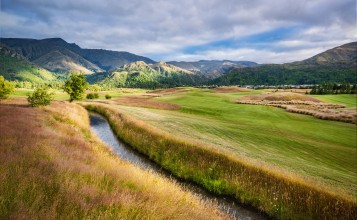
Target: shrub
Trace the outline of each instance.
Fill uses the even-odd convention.
[[[8,98],[11,93],[13,93],[15,85],[11,82],[4,79],[4,77],[0,75],[0,99],[4,99]]]
[[[112,97],[108,94],[106,94],[105,97],[107,99],[111,99]]]
[[[44,106],[49,105],[53,99],[53,93],[49,93],[47,88],[38,88],[30,95],[28,95],[28,99],[29,105],[33,107]]]
[[[95,99],[99,98],[99,94],[97,93],[91,93],[87,94],[86,98],[89,99]]]

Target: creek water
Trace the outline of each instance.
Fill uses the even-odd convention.
[[[90,117],[90,122],[91,130],[98,137],[121,158],[130,162],[131,163],[136,165],[145,170],[149,170],[152,172],[158,173],[164,178],[168,178],[177,182],[182,186],[205,201],[205,202],[213,204],[233,219],[253,220],[257,219],[258,220],[267,219],[267,217],[259,212],[250,208],[245,207],[231,199],[215,195],[211,193],[199,186],[193,183],[182,180],[173,176],[167,171],[162,169],[160,166],[149,159],[144,155],[138,152],[116,137],[106,119],[99,115],[91,112]]]

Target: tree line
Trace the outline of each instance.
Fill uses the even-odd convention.
[[[320,95],[329,94],[357,94],[357,86],[356,84],[352,85],[350,83],[346,82],[340,84],[328,82],[325,82],[319,85],[314,85],[311,90],[310,93],[311,94],[316,94]]]

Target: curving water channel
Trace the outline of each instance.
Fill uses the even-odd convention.
[[[187,182],[173,176],[168,172],[164,170],[158,165],[150,160],[145,156],[128,146],[116,137],[111,129],[109,124],[106,119],[101,116],[97,114],[91,113],[90,116],[90,122],[91,130],[105,143],[116,153],[123,159],[135,164],[143,169],[158,173],[162,176],[178,182],[186,189],[197,195],[208,203],[217,204],[218,208],[228,214],[232,219],[255,220],[267,219],[267,217],[257,211],[242,206],[231,199],[219,196],[214,195],[193,183]]]

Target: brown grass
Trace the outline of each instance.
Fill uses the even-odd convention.
[[[31,108],[21,105],[0,104],[0,219],[193,219],[221,219],[225,217],[210,205],[202,203],[197,197],[184,191],[176,184],[151,173],[142,170],[121,160],[104,147],[89,131],[88,116],[86,111],[80,106],[63,102],[54,102],[51,106],[44,108]]]
[[[167,110],[177,110],[181,107],[179,105],[175,104],[157,101],[152,99],[152,97],[142,96],[124,96],[126,97],[121,97],[117,99],[113,99],[112,101],[108,101],[111,103],[125,105],[141,107],[152,108]]]
[[[268,93],[256,95],[242,97],[240,100],[244,101],[246,100],[267,101],[306,101],[319,103],[321,101],[315,98],[301,94],[289,92],[276,92],[272,93]]]
[[[241,92],[246,92],[255,91],[252,89],[245,88],[234,86],[221,86],[223,87],[218,87],[211,90],[217,93],[224,93]]]
[[[312,90],[310,89],[264,89],[264,91],[269,92],[290,92],[302,94],[306,94],[306,92],[310,92]]]
[[[250,96],[246,96],[237,101],[237,103],[242,104],[263,105],[268,106],[272,106],[281,108],[285,109],[290,112],[308,115],[321,119],[328,120],[332,120],[351,123],[357,124],[357,113],[355,109],[345,109],[344,105],[324,103],[317,99],[305,95],[287,92],[277,92],[275,93],[263,94]]]
[[[177,138],[173,135],[154,128],[141,121],[136,120],[107,105],[99,104],[86,104],[86,108],[104,115],[109,121],[113,129],[119,137],[144,154],[148,155],[153,160],[179,177],[193,181],[205,187],[212,192],[219,194],[226,194],[234,197],[243,202],[254,206],[262,210],[275,218],[286,219],[354,219],[357,214],[357,204],[355,200],[344,197],[321,187],[317,187],[293,176],[287,176],[282,173],[256,166],[220,151],[197,144],[193,144]]]

